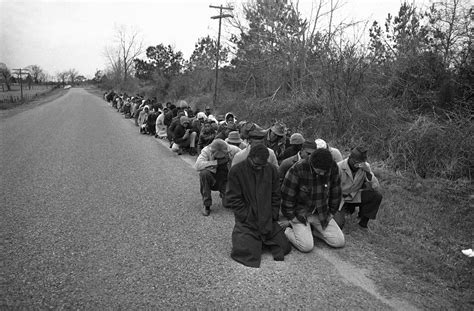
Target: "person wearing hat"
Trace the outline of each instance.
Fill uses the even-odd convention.
[[[341,228],[344,224],[346,214],[351,214],[355,211],[355,207],[359,206],[359,225],[363,228],[367,228],[369,219],[375,219],[383,197],[379,191],[380,185],[376,177],[373,173],[367,159],[367,149],[361,145],[351,150],[350,157],[338,163],[341,178],[343,203],[341,211],[344,217],[341,217],[340,222]]]
[[[225,140],[227,143],[238,147],[241,149],[243,149],[247,146],[242,140],[238,131],[232,131],[230,132],[229,132],[228,136]]]
[[[228,135],[231,131],[235,131],[237,130],[237,126],[235,122],[235,118],[234,114],[229,112],[225,116],[225,120],[219,124],[216,137],[225,140],[228,136]]]
[[[307,159],[317,148],[315,143],[313,141],[307,140],[301,144],[301,150],[295,155],[283,160],[278,169],[280,179],[280,183],[282,183],[288,170],[296,163],[303,159]]]
[[[253,125],[246,135],[248,135],[248,140],[249,144],[237,154],[233,157],[232,166],[236,165],[237,163],[242,162],[246,160],[250,151],[252,147],[261,144],[265,144],[265,138],[267,131],[256,125]],[[269,154],[268,162],[274,165],[278,168],[278,162],[274,152],[269,148]]]
[[[205,108],[205,112],[204,112],[206,117],[208,117],[212,114],[211,109],[211,107],[210,106],[206,106]]]
[[[330,152],[335,162],[338,163],[343,160],[343,158],[341,152],[340,153],[339,149],[329,146],[323,139],[316,139],[315,142],[317,146],[318,149],[323,148],[328,149]]]
[[[200,191],[203,202],[202,214],[207,217],[210,213],[210,210],[212,203],[211,191],[219,191],[223,204],[225,200],[225,191],[227,183],[227,177],[233,157],[241,150],[238,147],[227,144],[223,139],[214,139],[214,141],[209,145],[203,148],[196,161],[194,167],[199,172],[200,184]]]
[[[148,134],[147,120],[149,115],[149,106],[147,105],[145,105],[143,109],[139,114],[138,119],[139,132],[143,134]]]
[[[289,221],[289,225],[285,230],[285,234],[293,245],[302,252],[310,252],[314,246],[314,237],[319,238],[332,247],[339,248],[345,245],[344,235],[332,216],[338,211],[342,196],[341,181],[338,168],[328,149],[315,149],[309,157],[294,164],[287,172],[281,187],[282,200],[281,205],[281,212]]]
[[[302,148],[303,144],[305,140],[302,134],[298,133],[295,133],[290,136],[290,141],[289,139],[290,146],[284,150],[284,151],[278,159],[278,160],[281,166],[282,161],[286,159],[294,156],[298,154]]]
[[[174,142],[172,146],[172,151],[177,152],[180,156],[183,152],[183,148],[189,148],[189,154],[193,156],[197,153],[195,146],[197,134],[195,131],[190,128],[190,122],[187,116],[181,116],[179,120],[179,124],[176,125],[173,132],[173,140]]]
[[[268,148],[272,149],[277,157],[278,159],[282,155],[285,149],[286,143],[286,128],[283,123],[276,122],[268,131],[265,139],[265,143]]]
[[[232,245],[231,258],[246,266],[258,268],[261,263],[262,247],[265,245],[269,247],[275,261],[283,261],[285,255],[291,251],[291,246],[278,222],[280,203],[280,190],[277,170],[275,166],[268,164],[269,150],[261,143],[252,148],[246,160],[235,165],[229,170],[225,206],[233,210],[235,219],[235,223],[232,235]]]

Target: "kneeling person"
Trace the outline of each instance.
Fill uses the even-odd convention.
[[[229,172],[226,194],[226,207],[233,209],[235,216],[235,225],[232,234],[232,248],[231,257],[246,266],[255,267],[260,267],[262,249],[263,245],[269,247],[275,260],[284,261],[284,256],[290,252],[291,246],[278,222],[280,202],[280,196],[279,181],[277,169],[274,165],[268,164],[269,150],[263,145],[257,145],[251,149],[246,160],[232,166]]]
[[[219,191],[224,205],[225,193],[227,181],[227,177],[234,155],[240,151],[240,148],[228,144],[221,139],[215,139],[211,144],[203,148],[196,161],[195,168],[199,172],[200,180],[200,190],[202,197],[204,206],[202,212],[203,216],[208,216],[210,213],[210,208],[212,204],[211,190]]]
[[[286,228],[285,233],[292,244],[299,250],[303,252],[308,252],[312,250],[314,246],[313,235],[323,240],[329,245],[333,247],[343,247],[345,243],[344,235],[339,227],[332,217],[338,210],[342,195],[341,188],[341,181],[337,164],[335,163],[329,150],[325,149],[318,149],[313,152],[309,158],[300,161],[296,163],[290,168],[285,176],[281,189],[282,201],[281,209],[284,216],[290,220],[290,227]]]

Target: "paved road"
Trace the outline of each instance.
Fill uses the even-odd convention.
[[[1,286],[0,307],[107,309],[167,308],[268,309],[390,309],[397,306],[375,294],[370,284],[364,289],[342,274],[337,252],[319,243],[313,252],[305,255],[293,250],[283,262],[275,262],[269,253],[264,255],[261,269],[246,268],[230,259],[233,215],[216,200],[211,217],[202,217],[199,211],[201,205],[197,175],[188,163],[151,137],[138,134],[138,128],[110,108],[104,101],[82,89],[71,89],[66,95],[51,102],[1,120]]]

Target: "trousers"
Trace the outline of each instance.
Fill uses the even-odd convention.
[[[322,228],[318,216],[314,214],[307,217],[307,224],[300,223],[296,218],[290,220],[290,227],[286,228],[285,234],[290,242],[301,252],[310,252],[314,247],[314,236],[322,240],[332,247],[339,248],[343,247],[345,244],[345,239],[343,233],[334,219],[331,219],[325,229]]]

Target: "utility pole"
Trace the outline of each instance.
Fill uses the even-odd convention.
[[[213,104],[215,108],[217,105],[217,96],[218,76],[218,69],[220,53],[220,43],[221,27],[221,23],[223,18],[232,17],[234,16],[230,14],[223,14],[223,10],[228,10],[232,11],[234,9],[231,7],[215,6],[211,5],[208,7],[213,8],[221,10],[220,11],[218,16],[214,16],[210,18],[213,19],[219,19],[218,37],[217,44],[216,60],[215,75],[215,84],[214,93]]]
[[[20,82],[21,98],[22,103],[23,101],[23,96],[22,79],[22,74],[27,74],[29,74],[24,72],[22,73],[22,70],[28,71],[29,70],[22,68],[18,68],[20,69],[11,69],[17,72],[14,72],[19,76]]]

